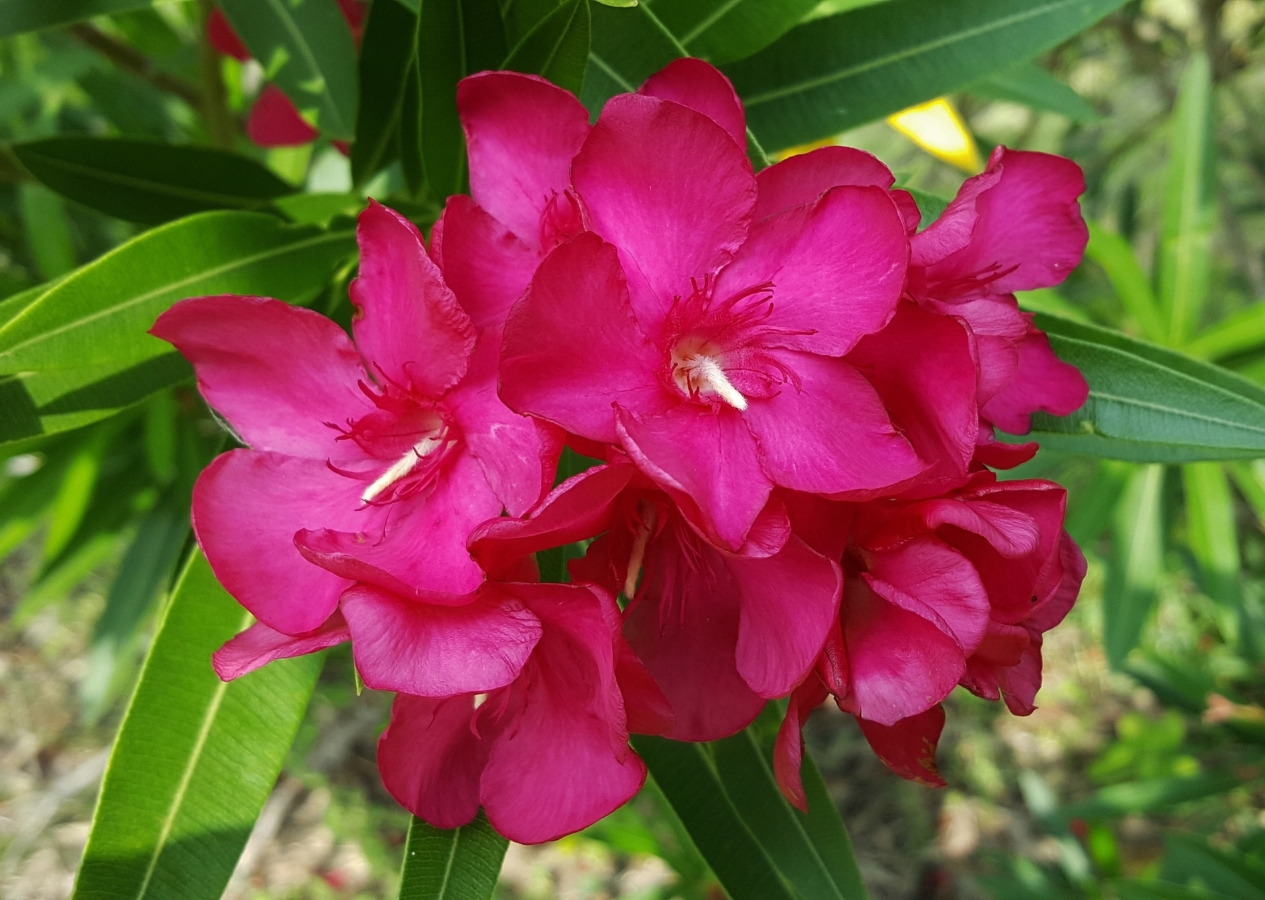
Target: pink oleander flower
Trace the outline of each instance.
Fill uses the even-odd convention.
[[[151,333],[174,344],[193,364],[202,394],[248,447],[220,455],[201,475],[192,495],[195,534],[219,580],[259,621],[239,647],[247,660],[287,654],[291,637],[314,647],[352,637],[358,667],[368,686],[433,696],[501,687],[515,677],[540,635],[540,622],[515,599],[480,587],[484,576],[464,547],[473,526],[506,510],[517,516],[535,504],[552,480],[559,446],[541,426],[509,411],[496,399],[496,336],[477,330],[432,263],[416,228],[401,216],[373,202],[359,221],[360,275],[351,285],[354,343],[335,323],[311,311],[267,299],[231,296],[195,298],[177,304],[159,318]],[[454,662],[432,672],[419,663],[424,643]],[[221,658],[221,674],[228,678],[249,668],[238,653]],[[357,581],[391,588],[391,596],[347,590]]]
[[[552,840],[590,825],[630,799],[645,782],[646,766],[628,746],[629,732],[661,733],[671,718],[661,695],[619,634],[619,611],[611,594],[591,585],[517,584],[497,587],[516,596],[542,622],[541,640],[513,683],[481,696],[468,693],[439,700],[398,694],[392,710],[391,722],[379,741],[378,763],[385,786],[404,807],[436,827],[451,828],[468,823],[482,805],[492,825],[504,836],[524,844]]]
[[[472,555],[494,576],[514,566],[532,552],[601,535],[570,568],[573,579],[623,592],[630,601],[624,614],[623,634],[665,694],[676,719],[667,736],[681,740],[714,740],[734,733],[750,723],[768,699],[786,695],[811,669],[836,618],[843,581],[840,567],[791,533],[779,501],[771,502],[753,527],[742,555],[717,549],[689,524],[673,500],[626,459],[583,472],[558,487],[527,519],[491,519],[471,536]]]
[[[799,729],[806,714],[831,694],[842,710],[854,714],[878,755],[902,776],[942,784],[934,764],[934,748],[944,719],[938,705],[958,683],[989,700],[1004,696],[1013,713],[1030,714],[1040,682],[1042,633],[1060,622],[1073,604],[1085,572],[1083,555],[1063,529],[1065,490],[1044,480],[999,482],[989,473],[979,473],[964,487],[941,497],[915,501],[880,501],[857,505],[829,504],[806,497],[791,509],[793,528],[820,552],[842,560],[847,579],[837,626],[832,629],[813,673],[793,692],[774,758],[778,779],[789,799],[802,807],[804,799],[798,776],[802,746]]]
[[[678,503],[689,520],[719,547],[738,552],[777,486],[841,498],[864,496],[910,480],[931,467],[895,427],[880,394],[844,356],[892,319],[903,289],[908,251],[905,214],[883,186],[841,186],[792,205],[765,191],[746,158],[743,110],[727,79],[704,62],[682,59],[651,78],[638,93],[613,97],[588,133],[578,110],[567,141],[580,142],[569,167],[569,179],[519,188],[503,173],[496,190],[515,199],[497,215],[517,218],[513,234],[534,253],[549,252],[508,314],[501,358],[501,396],[512,409],[549,421],[586,440],[616,446]],[[514,120],[505,113],[501,133],[508,148]],[[472,129],[472,159],[487,134]],[[447,260],[450,222],[445,220],[440,244]]]

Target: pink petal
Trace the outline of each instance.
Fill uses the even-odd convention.
[[[252,107],[246,125],[247,135],[253,143],[264,148],[298,146],[314,142],[320,133],[303,118],[289,97],[273,83],[268,83],[263,89]]]
[[[501,505],[491,491],[479,465],[470,455],[459,451],[444,466],[432,491],[386,506],[384,518],[377,518],[378,530],[354,532],[337,529],[314,529],[299,531],[294,537],[295,545],[307,560],[347,579],[374,584],[403,595],[424,598],[433,593],[463,594],[477,589],[484,576],[465,548],[467,539],[476,526],[501,512]]]
[[[747,143],[745,116],[741,102],[728,79],[717,69],[703,60],[688,57],[675,60],[649,78],[639,89],[640,94],[675,102],[694,110],[711,119],[725,130],[745,152]]]
[[[732,558],[727,561],[738,589],[741,609],[736,654],[738,671],[756,694],[768,698],[783,697],[808,674],[821,651],[827,635],[837,616],[843,584],[843,574],[838,564],[818,554],[796,537],[792,537],[778,555],[760,559]]]
[[[449,197],[444,213],[431,234],[431,254],[450,287],[478,330],[503,326],[513,303],[524,293],[540,261],[540,252],[526,243],[465,195]]]
[[[483,72],[463,79],[458,86],[457,105],[465,132],[469,158],[471,193],[476,203],[504,223],[531,247],[538,248],[542,212],[552,196],[569,188],[570,164],[590,131],[588,113],[574,95],[537,76],[506,72]]]
[[[357,238],[361,251],[359,275],[349,286],[354,308],[353,331],[357,346],[376,380],[384,379],[428,398],[437,399],[462,378],[475,343],[475,329],[428,255],[417,227],[401,215],[372,200],[358,221]]]
[[[827,146],[792,156],[757,173],[758,197],[753,215],[757,220],[792,207],[814,202],[827,191],[839,185],[874,186],[889,190],[895,179],[887,166],[867,152],[850,147]]]
[[[216,51],[224,55],[229,56],[241,62],[251,59],[251,55],[221,9],[213,7],[207,19],[207,40]]]
[[[617,247],[627,270],[644,277],[649,292],[634,290],[633,303],[639,321],[652,332],[658,329],[674,298],[691,293],[691,280],[711,274],[728,261],[746,236],[756,192],[751,167],[745,153],[725,130],[707,117],[679,104],[641,95],[622,94],[609,101],[572,165],[572,180],[590,218],[592,229]],[[633,277],[634,289],[642,281]]]
[[[332,613],[348,581],[306,561],[294,546],[294,533],[306,527],[374,530],[381,520],[374,509],[362,510],[359,498],[361,483],[335,474],[323,462],[241,449],[220,455],[203,472],[194,487],[192,505],[194,530],[219,583],[258,619],[276,631],[298,636],[319,629]]]
[[[486,757],[486,745],[477,738],[470,725],[474,709],[472,696],[435,700],[401,695],[397,696],[392,708],[390,723],[379,739],[377,761],[384,785],[394,798],[412,813],[435,827],[449,829],[467,824],[474,819],[479,807],[479,783]]]
[[[213,665],[218,676],[225,681],[230,681],[247,674],[275,660],[291,658],[317,652],[351,639],[342,614],[335,612],[320,628],[307,634],[292,636],[278,632],[261,623],[257,622],[225,643],[212,657]]]
[[[501,397],[511,409],[550,421],[569,431],[597,441],[615,442],[613,403],[622,403],[639,410],[660,411],[670,398],[655,374],[667,364],[639,327],[629,303],[627,287],[615,249],[594,235],[584,234],[554,250],[540,266],[526,295],[512,308],[504,334],[501,362]]]
[[[227,295],[186,299],[174,305],[159,317],[150,333],[174,345],[195,366],[199,390],[210,405],[225,417],[245,443],[257,449],[322,460],[344,458],[348,452],[346,442],[336,443],[339,432],[327,424],[358,418],[374,408],[356,384],[366,377],[357,353],[343,329],[324,316],[271,299]]]
[[[801,777],[801,768],[804,749],[802,729],[809,713],[823,702],[827,695],[827,690],[816,676],[810,676],[806,681],[795,689],[788,702],[787,711],[776,737],[773,760],[775,778],[783,794],[790,803],[807,814],[808,808]]]
[[[875,577],[929,606],[949,627],[965,655],[969,656],[982,641],[989,622],[989,597],[974,567],[962,554],[933,537],[921,537],[907,542],[894,550],[873,553],[869,571]],[[886,596],[876,584],[872,588],[877,592]]]
[[[864,577],[850,579],[846,586],[841,615],[851,675],[851,711],[864,718],[887,725],[925,711],[945,698],[965,672],[965,661],[958,642],[935,620],[939,617],[916,600],[889,589],[888,596],[900,601],[900,605],[872,590]]]
[[[1029,414],[1039,410],[1058,415],[1068,415],[1081,407],[1088,398],[1088,384],[1078,369],[1062,361],[1054,354],[1045,335],[1034,328],[1033,332],[1017,343],[1018,365],[1013,380],[986,403],[982,410],[983,415],[1005,431],[1016,434],[1026,434],[1030,428]]]
[[[760,465],[754,440],[736,411],[725,408],[714,411],[692,403],[684,403],[662,415],[643,417],[619,407],[617,427],[622,445],[639,469],[664,489],[681,505],[686,516],[696,523],[716,544],[738,552],[768,500],[773,487]]]
[[[780,394],[768,400],[753,400],[743,415],[759,446],[762,466],[775,484],[796,490],[828,494],[871,490],[895,484],[919,474],[926,468],[907,440],[896,431],[873,387],[847,362],[809,354],[782,350],[778,356],[798,378],[799,384],[785,386]]]
[[[714,294],[723,298],[763,283],[772,283],[770,313],[761,325],[775,332],[769,339],[778,345],[833,357],[848,352],[862,336],[879,330],[891,319],[904,286],[908,247],[903,222],[887,193],[882,188],[845,186],[831,189],[814,202],[787,209],[753,224],[747,240],[718,278]]]
[[[366,585],[355,585],[342,596],[340,606],[352,636],[355,665],[367,687],[435,698],[490,691],[507,685],[517,677],[542,635],[539,620],[518,601],[492,591],[481,593],[463,606],[443,606],[424,603]]]
[[[917,715],[906,718],[888,726],[858,717],[857,721],[869,744],[885,765],[902,777],[932,787],[944,787],[946,783],[939,773],[936,761],[936,749],[945,721],[943,706],[937,705]]]

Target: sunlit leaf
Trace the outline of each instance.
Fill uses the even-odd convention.
[[[438,829],[414,817],[410,824],[403,865],[398,900],[486,900],[492,896],[509,842],[496,832],[481,810],[477,817],[468,825],[449,830]]]

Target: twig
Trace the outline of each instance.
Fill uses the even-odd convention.
[[[68,29],[69,33],[82,43],[102,54],[121,68],[136,75],[162,91],[177,96],[194,108],[200,110],[204,109],[204,98],[201,90],[183,79],[158,69],[149,58],[131,46],[108,35],[88,24],[75,24]]]

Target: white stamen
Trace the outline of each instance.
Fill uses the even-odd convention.
[[[362,502],[369,503],[401,479],[407,476],[420,461],[443,444],[441,439],[427,437],[417,443],[396,462],[392,465],[363,492],[361,498]]]
[[[649,539],[656,526],[657,512],[653,505],[643,501],[638,504],[638,512],[641,518],[630,553],[629,562],[623,589],[623,595],[631,601],[634,596],[643,566]]]
[[[685,365],[689,371],[688,376],[700,389],[709,389],[731,406],[740,411],[746,410],[748,406],[747,400],[733,385],[726,376],[722,368],[711,356],[696,354],[687,358]]]
[[[488,699],[488,693],[479,693],[481,694],[476,694],[473,700],[474,708],[477,709]]]

